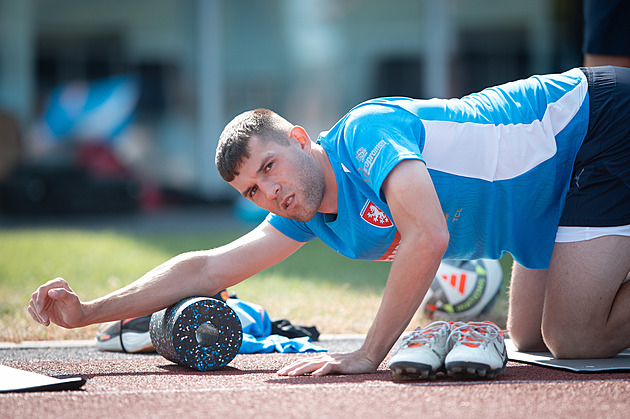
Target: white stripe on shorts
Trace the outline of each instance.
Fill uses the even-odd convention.
[[[555,241],[560,243],[584,241],[604,236],[617,235],[630,237],[630,224],[624,226],[602,227],[579,227],[559,226]]]

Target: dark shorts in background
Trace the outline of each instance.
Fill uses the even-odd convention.
[[[630,1],[626,0],[584,0],[583,7],[584,24],[583,45],[582,49],[583,53],[609,55],[630,56]]]
[[[582,146],[578,152],[574,166],[570,187],[559,225],[564,226],[608,227],[630,224],[630,68],[608,67],[582,68],[588,79],[589,111],[589,121],[588,130]]]

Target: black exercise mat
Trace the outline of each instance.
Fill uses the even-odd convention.
[[[611,358],[593,359],[557,359],[549,352],[522,352],[518,351],[510,339],[506,339],[507,352],[509,360],[568,370],[576,372],[605,372],[630,371],[630,348],[624,351]]]

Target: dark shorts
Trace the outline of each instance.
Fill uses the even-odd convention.
[[[630,6],[630,1],[626,0],[584,0],[583,7],[584,24],[583,53],[609,55],[630,56]]]
[[[559,226],[577,226],[600,227],[618,226],[630,224],[630,69],[618,67],[596,67],[582,69],[588,80],[589,108],[589,122],[587,134],[577,155],[573,170],[572,178]]]

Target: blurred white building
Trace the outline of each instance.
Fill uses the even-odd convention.
[[[488,86],[537,73],[560,71],[581,64],[581,3],[565,0],[175,0],[0,0],[0,110],[11,114],[17,121],[26,153],[32,152],[28,141],[37,142],[37,126],[49,94],[60,84],[78,80],[93,81],[120,74],[133,74],[139,79],[140,95],[133,123],[123,135],[118,151],[128,162],[164,186],[197,194],[211,200],[235,196],[219,177],[214,166],[214,149],[223,125],[239,112],[256,107],[270,107],[310,131],[313,137],[333,124],[353,105],[374,96],[397,95],[428,98],[460,96]],[[0,155],[6,145],[0,131]]]

